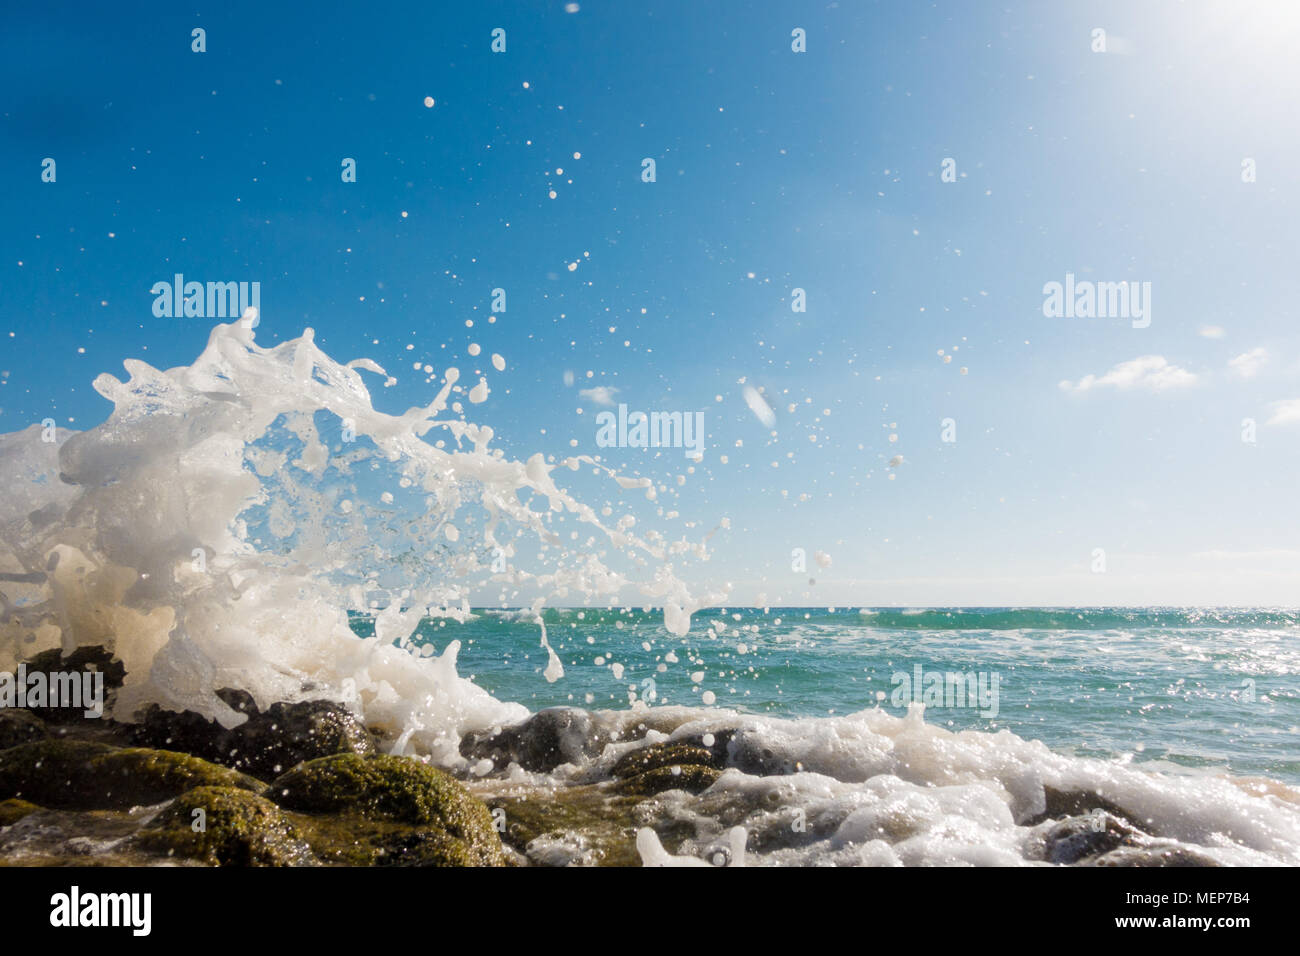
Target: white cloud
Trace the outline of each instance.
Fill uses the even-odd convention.
[[[1262,347],[1258,347],[1233,358],[1228,362],[1228,366],[1241,377],[1248,379],[1253,377],[1268,360],[1269,356],[1267,350]]]
[[[1271,425],[1300,424],[1300,399],[1292,399],[1279,401],[1272,403],[1273,414],[1266,424]]]
[[[1222,327],[1210,325],[1211,326],[1204,326],[1197,332],[1200,336],[1211,339],[1219,339],[1224,337],[1226,333]]]
[[[618,388],[603,386],[596,386],[596,387],[585,389],[581,389],[579,393],[581,397],[586,398],[600,405],[614,405],[613,399],[619,390]]]
[[[1063,391],[1079,393],[1102,387],[1112,387],[1122,390],[1138,388],[1153,391],[1158,391],[1194,385],[1199,381],[1195,374],[1169,363],[1162,355],[1146,355],[1119,364],[1100,376],[1090,374],[1073,383],[1064,379],[1058,384]]]

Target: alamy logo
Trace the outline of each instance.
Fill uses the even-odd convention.
[[[260,282],[211,282],[185,281],[182,274],[175,274],[172,282],[158,281],[149,290],[155,297],[153,315],[162,318],[182,317],[193,318],[242,318],[251,307],[255,314],[260,314]]]
[[[912,675],[901,671],[891,674],[891,681],[895,687],[890,700],[895,707],[902,707],[911,702],[924,704],[928,708],[980,708],[980,716],[991,719],[998,715],[1000,706],[1000,674],[981,672],[953,672],[927,671],[919,664],[915,664]]]
[[[1132,328],[1147,328],[1151,321],[1151,282],[1108,282],[1076,281],[1073,273],[1067,273],[1064,284],[1054,281],[1047,282],[1042,289],[1045,298],[1042,309],[1044,316],[1051,318],[1119,318],[1132,319]]]
[[[702,458],[704,435],[703,412],[629,412],[626,404],[619,404],[617,414],[612,411],[602,411],[596,415],[597,431],[596,440],[598,447],[638,447],[643,448],[676,447],[685,449],[688,457]]]
[[[68,893],[56,893],[51,898],[50,926],[65,928],[86,927],[130,927],[136,937],[148,936],[151,931],[151,893],[82,893],[77,885],[73,885]]]
[[[104,700],[104,673],[85,671],[59,672],[27,671],[25,664],[19,664],[17,674],[0,670],[0,708],[58,708],[81,709],[85,718],[99,718],[103,716]]]

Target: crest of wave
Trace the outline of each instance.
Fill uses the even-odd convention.
[[[52,647],[104,646],[120,657],[128,672],[111,716],[128,721],[146,704],[193,710],[232,726],[243,719],[214,693],[226,686],[248,690],[263,708],[274,701],[325,698],[343,701],[402,747],[454,764],[461,734],[523,718],[524,707],[499,701],[456,673],[457,641],[438,653],[409,639],[424,616],[466,618],[474,589],[497,588],[502,603],[526,591],[533,610],[561,595],[611,601],[631,581],[597,557],[606,548],[637,567],[640,591],[663,605],[666,627],[683,635],[693,611],[720,596],[697,600],[672,573],[671,559],[706,555],[702,544],[632,534],[630,516],[610,523],[554,483],[552,471],[587,465],[653,498],[650,480],[619,477],[585,456],[548,464],[540,453],[520,462],[489,446],[494,432],[453,414],[458,370],[448,369],[434,402],[396,417],[376,410],[360,371],[387,374],[369,359],[337,364],[315,345],[312,331],[270,349],[256,346],[252,329],[238,322],[216,327],[195,363],[166,371],[129,359],[127,382],[102,374],[93,385],[116,407],[104,425],[45,441],[39,425],[0,437],[0,472],[8,489],[0,514],[0,668]],[[375,636],[360,639],[349,626],[349,611],[375,614]],[[551,681],[564,672],[541,630]],[[581,549],[564,544],[584,524],[588,536]],[[533,570],[513,567],[523,548]]]

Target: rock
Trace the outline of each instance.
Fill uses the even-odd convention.
[[[549,772],[564,763],[579,763],[598,754],[608,740],[607,735],[598,729],[590,713],[579,708],[558,707],[541,710],[520,724],[505,728],[495,735],[471,734],[462,739],[460,751],[463,756],[474,759],[489,758],[501,769],[513,761],[530,772]]]
[[[34,673],[44,673],[48,682],[51,674],[72,674],[79,675],[86,672],[102,672],[104,698],[102,703],[105,714],[110,710],[116,690],[122,686],[126,672],[123,664],[102,646],[76,648],[70,655],[64,656],[60,648],[54,648],[36,655],[24,664],[28,678]],[[91,720],[97,721],[103,718],[86,718],[84,711],[91,709],[88,701],[85,707],[28,707],[30,711],[44,721],[54,724],[68,724]]]
[[[498,866],[508,864],[499,842],[495,852],[484,853],[482,848],[437,827],[417,826],[386,820],[377,820],[349,812],[344,814],[324,816],[294,816],[295,820],[316,857],[325,863],[355,866],[444,867]]]
[[[582,862],[603,866],[639,866],[640,858],[635,848],[636,829],[645,823],[637,815],[638,797],[613,794],[605,785],[579,785],[541,788],[510,788],[509,792],[489,799],[488,805],[505,820],[502,839],[535,865],[567,864],[575,861],[547,848],[558,846],[581,847]]]
[[[374,741],[358,717],[340,704],[320,700],[298,703],[276,703],[230,733],[230,766],[269,780],[300,763],[322,757],[345,753],[363,755],[375,752]]]
[[[251,717],[259,715],[259,709],[254,698],[248,691],[232,688],[223,688],[215,691],[216,696],[234,711],[246,714]]]
[[[216,722],[191,711],[175,712],[163,710],[156,705],[150,705],[136,715],[137,721],[131,728],[130,735],[131,742],[138,746],[184,752],[219,763],[225,754],[224,741],[228,732]]]
[[[682,790],[697,795],[713,784],[721,774],[716,768],[691,764],[683,765],[675,764],[670,766],[661,766],[622,780],[614,789],[621,794],[641,796],[649,796],[670,790]]]
[[[141,847],[156,852],[197,859],[214,866],[281,866],[314,865],[316,861],[309,847],[276,804],[249,791],[230,787],[202,786],[183,793],[153,821],[137,839]]]
[[[1107,867],[1218,867],[1222,865],[1217,861],[1192,849],[1179,846],[1168,847],[1121,848],[1086,861],[1084,865]]]
[[[717,768],[713,752],[702,747],[678,743],[659,743],[631,751],[620,757],[611,770],[612,775],[619,778],[628,778],[644,772],[674,765],[696,765]]]
[[[374,741],[357,716],[340,704],[322,700],[273,704],[265,713],[259,712],[250,694],[228,689],[217,692],[228,705],[251,716],[244,724],[230,730],[193,712],[173,713],[153,707],[143,712],[132,740],[146,746],[175,748],[269,781],[300,762],[341,753],[369,754],[375,751]]]
[[[264,790],[266,785],[248,776],[186,754],[138,748],[119,748],[100,743],[63,739],[45,739],[0,752],[0,799],[17,796],[53,808],[85,810],[92,809],[119,809],[159,803],[199,786],[226,786],[255,791]]]
[[[1089,815],[1072,817],[1050,824],[1043,834],[1042,859],[1055,864],[1072,864],[1124,846],[1138,846],[1151,838],[1128,825],[1124,820],[1102,811],[1095,811]]]
[[[24,800],[11,798],[0,801],[0,828],[10,826],[32,813],[41,810],[40,806]]]
[[[764,734],[746,729],[739,729],[732,732],[726,747],[727,765],[738,768],[747,774],[758,776],[774,776],[794,774],[802,769],[801,764],[788,756],[780,754],[772,749]]]
[[[351,812],[371,821],[387,821],[442,832],[464,844],[464,853],[439,839],[407,833],[408,838],[424,842],[422,852],[432,852],[437,858],[471,862],[453,862],[434,865],[503,865],[500,840],[487,807],[448,774],[411,758],[374,754],[370,755],[342,754],[303,763],[274,780],[269,796],[288,809],[311,814]],[[389,847],[392,833],[386,836],[382,846]]]
[[[47,737],[48,732],[43,721],[30,711],[17,709],[0,709],[0,751]]]
[[[731,743],[737,732],[733,727],[714,731],[707,734],[695,734],[680,738],[674,743],[707,749],[713,757],[709,765],[722,769],[729,766],[728,757]],[[705,742],[707,736],[709,743]]]
[[[1069,817],[1084,816],[1096,811],[1107,813],[1126,821],[1134,820],[1134,816],[1126,810],[1094,791],[1062,791],[1049,786],[1044,786],[1045,810],[1029,819],[1022,822],[1021,826],[1034,826],[1049,820]]]

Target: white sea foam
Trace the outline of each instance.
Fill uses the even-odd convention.
[[[1187,850],[1225,865],[1300,864],[1300,792],[1276,783],[1230,779],[1222,776],[1155,773],[1123,763],[1064,756],[1010,733],[951,732],[925,722],[921,706],[913,704],[906,717],[895,717],[877,708],[836,718],[770,719],[714,710],[667,708],[656,714],[657,739],[677,741],[733,730],[723,775],[698,797],[674,790],[657,797],[662,816],[693,825],[697,834],[677,854],[704,857],[738,825],[747,832],[751,865],[1019,865],[1040,862],[1045,825],[1029,825],[1044,811],[1047,788],[1066,793],[1095,793],[1122,810],[1130,823],[1155,838],[1151,848]],[[660,847],[639,836],[637,844],[646,865],[676,865]],[[599,765],[611,764],[622,751],[613,744]]]

